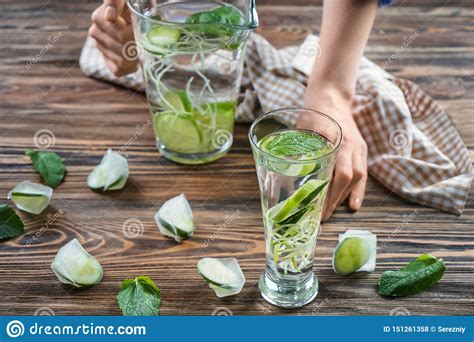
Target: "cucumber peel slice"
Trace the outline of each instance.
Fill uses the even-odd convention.
[[[84,249],[77,239],[73,239],[60,249],[52,262],[51,267],[60,282],[66,284],[72,285],[76,287],[91,286],[99,284],[103,277],[103,269],[99,262]]]
[[[357,272],[363,272],[361,271],[371,272],[375,269],[376,259],[376,235],[375,235],[368,231],[360,230],[347,230],[344,234],[340,234],[338,244],[335,249],[333,256],[333,268],[335,272],[341,275],[348,275]]]
[[[160,232],[164,235],[172,238],[179,243],[184,240],[188,239],[193,235],[195,228],[193,221],[193,216],[191,208],[184,194],[181,194],[165,202],[157,212],[155,215],[155,220],[159,228]]]
[[[126,158],[122,156],[118,153],[108,149],[106,153],[101,161],[88,176],[87,183],[90,189],[106,191],[122,189],[125,186],[129,173],[128,163]]]
[[[51,200],[53,192],[52,188],[48,186],[27,181],[23,181],[14,187],[9,193],[7,198],[12,200],[16,207],[26,212],[33,214],[40,214],[49,204]]]
[[[150,43],[157,46],[169,46],[176,43],[179,39],[181,34],[179,30],[174,28],[163,26],[156,26],[150,30],[147,34],[147,38]]]
[[[287,169],[283,171],[283,174],[288,176],[297,177],[308,175],[315,172],[319,169],[319,163],[317,162],[312,162],[314,163],[290,164]]]
[[[245,278],[236,258],[204,258],[198,261],[197,266],[198,271],[201,276],[208,284],[211,289],[213,289],[218,297],[224,297],[234,295],[240,293],[245,283]]]
[[[180,112],[189,113],[193,110],[191,102],[188,97],[186,91],[182,90],[176,91],[170,91],[166,92],[163,96],[165,101],[163,101],[163,107],[168,111]]]
[[[269,216],[273,222],[278,223],[283,221],[289,217],[293,212],[296,209],[301,206],[302,207],[306,206],[315,200],[317,196],[321,193],[328,183],[328,181],[325,181],[313,179],[308,181],[291,195],[288,199],[279,203],[273,207],[269,209]]]
[[[160,143],[170,150],[182,153],[194,153],[198,152],[203,139],[201,128],[196,122],[192,114],[184,113],[178,113],[167,111],[155,115],[154,120],[155,130],[159,139]]]

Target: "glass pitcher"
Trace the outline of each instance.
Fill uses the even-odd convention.
[[[250,31],[259,25],[254,0],[242,0],[221,2],[203,1],[163,1],[129,0],[128,5],[131,11],[134,34],[140,56],[140,61],[146,85],[146,92],[149,109],[153,117],[153,124],[157,146],[162,155],[175,162],[186,164],[201,164],[211,162],[225,155],[232,145],[234,119],[243,67],[244,48]]]

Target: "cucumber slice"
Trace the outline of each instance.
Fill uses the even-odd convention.
[[[157,46],[169,46],[176,43],[179,39],[181,35],[180,30],[174,28],[163,26],[158,26],[151,29],[147,34],[147,38],[150,43]]]
[[[295,177],[299,177],[311,174],[316,172],[319,168],[319,163],[317,162],[313,162],[315,163],[301,164],[295,164],[293,163],[289,165],[289,167],[285,170],[283,172],[284,175]]]
[[[51,267],[60,282],[78,287],[87,286],[92,286],[101,282],[103,275],[103,270],[99,262],[84,249],[77,239],[73,239],[59,250],[51,265]]]
[[[171,91],[166,92],[163,96],[164,96],[165,101],[163,101],[163,107],[168,111],[180,112],[191,113],[193,108],[191,103],[187,95],[186,91],[180,90],[175,92]]]
[[[87,181],[88,186],[92,189],[105,191],[122,189],[125,185],[129,174],[128,164],[127,159],[118,153],[108,149],[106,153],[98,166],[95,167],[93,171],[89,175]]]
[[[339,242],[333,254],[333,268],[336,273],[343,275],[348,275],[357,272],[366,271],[370,272],[375,269],[376,255],[376,235],[375,235],[368,231],[358,230],[348,230],[347,232],[339,236]]]
[[[230,101],[228,102],[222,102],[216,103],[217,114],[216,121],[216,130],[224,130],[228,131],[231,136],[234,128],[234,121],[236,106],[236,101]]]
[[[202,106],[203,111],[199,113],[201,114],[201,121],[205,122],[209,125],[211,125],[211,116],[216,112],[215,125],[216,129],[224,129],[232,133],[234,126],[234,117],[237,104],[236,101],[227,101],[223,102],[207,103]]]
[[[155,115],[154,121],[156,133],[158,136],[160,143],[170,150],[181,153],[197,153],[201,144],[203,139],[201,129],[191,114],[183,113],[173,113],[167,111]]]
[[[297,190],[289,198],[284,201],[279,203],[275,206],[268,210],[269,216],[273,222],[279,223],[283,221],[291,215],[294,210],[301,206],[305,206],[312,202],[321,192],[325,188],[329,181],[325,181],[313,179],[307,182]]]
[[[191,237],[193,235],[195,228],[193,222],[193,217],[191,208],[184,194],[181,194],[165,202],[157,212],[155,215],[155,220],[161,233],[166,236],[174,238],[176,242],[180,242]]]
[[[210,288],[213,289],[218,297],[223,297],[238,294],[242,289],[245,283],[245,278],[236,258],[202,258],[197,264],[198,271],[202,278],[208,283]]]
[[[8,194],[7,199],[11,199],[13,201],[17,208],[26,212],[34,214],[40,214],[49,204],[51,200],[53,192],[52,188],[48,186],[27,181],[23,181],[14,187]]]

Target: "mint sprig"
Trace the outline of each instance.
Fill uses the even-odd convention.
[[[266,143],[263,140],[261,147],[274,156],[280,157],[287,156],[309,155],[313,156],[315,154],[321,155],[325,154],[331,150],[331,148],[327,141],[318,135],[302,131],[286,131],[273,136],[273,138]]]
[[[26,155],[29,156],[32,161],[34,169],[39,172],[42,178],[46,184],[53,188],[57,187],[63,181],[65,173],[65,168],[62,160],[60,156],[53,152],[42,151],[38,151],[31,149],[26,150]]]
[[[0,207],[0,240],[6,239],[18,236],[24,233],[24,225],[22,221],[15,211],[6,204],[2,204]]]
[[[445,266],[444,261],[428,254],[422,254],[415,260],[406,265],[405,267],[397,271],[385,271],[380,278],[378,292],[380,295],[387,296],[399,297],[417,294],[422,292],[430,288],[435,284],[443,277],[445,270]]]
[[[122,311],[124,316],[148,316],[159,315],[159,308],[161,301],[160,289],[155,284],[148,276],[139,276],[133,279],[127,279],[123,281],[116,297],[120,308]]]
[[[223,36],[233,35],[236,30],[229,26],[236,26],[241,24],[242,18],[239,12],[235,9],[229,6],[223,6],[213,10],[194,13],[186,18],[186,24],[195,24],[196,26],[187,27],[187,30],[192,31],[201,32],[209,35],[218,36]]]

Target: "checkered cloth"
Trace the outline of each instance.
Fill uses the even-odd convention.
[[[472,177],[472,164],[467,150],[446,112],[430,97],[410,81],[396,78],[363,57],[359,72],[353,109],[353,115],[361,133],[368,145],[368,169],[370,174],[391,191],[409,200],[455,214],[461,214],[468,196]],[[318,38],[311,34],[301,46],[276,49],[271,44],[258,34],[252,33],[248,41],[245,58],[245,66],[241,87],[240,102],[236,114],[236,122],[250,122],[262,113],[284,107],[303,105],[303,98],[308,78],[318,54]],[[137,90],[144,91],[144,86],[141,71],[124,77],[116,78],[107,68],[100,53],[95,46],[93,40],[87,39],[79,61],[82,69],[89,76],[115,83]]]

